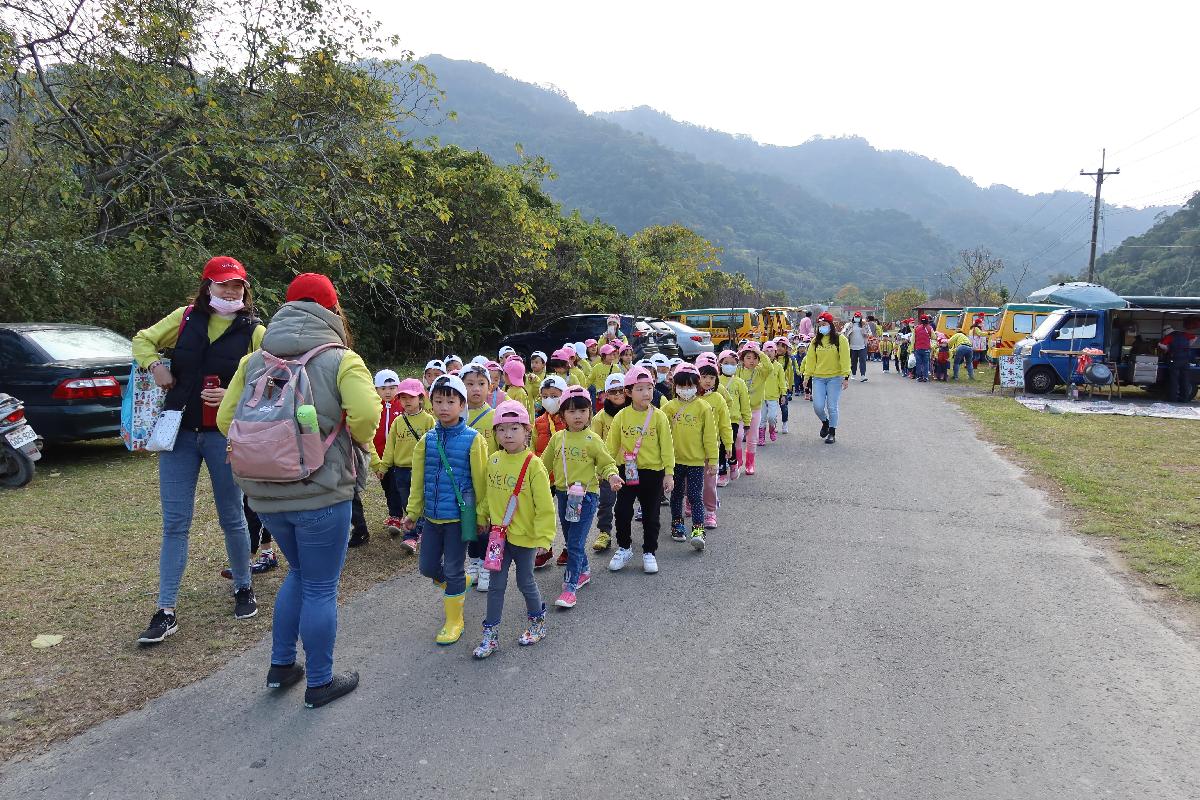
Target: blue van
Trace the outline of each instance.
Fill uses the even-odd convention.
[[[1076,370],[1081,351],[1094,348],[1104,352],[1103,360],[1113,368],[1122,385],[1137,385],[1156,394],[1166,395],[1169,380],[1165,355],[1157,346],[1167,326],[1182,330],[1187,317],[1200,316],[1200,298],[1180,297],[1140,297],[1124,297],[1130,306],[1123,309],[1093,309],[1065,308],[1052,312],[1032,334],[1014,347],[1013,354],[1022,358],[1026,391],[1033,394],[1047,394],[1059,386],[1087,382]],[[1189,368],[1191,389],[1189,400],[1193,399],[1200,384],[1200,338],[1194,344]],[[1147,357],[1157,358],[1157,368],[1146,374],[1145,367]],[[1139,356],[1143,369],[1137,369]]]

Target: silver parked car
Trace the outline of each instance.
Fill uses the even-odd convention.
[[[715,351],[710,334],[682,323],[668,320],[663,322],[674,331],[681,357],[688,361],[694,361],[697,355],[704,352],[711,353]]]

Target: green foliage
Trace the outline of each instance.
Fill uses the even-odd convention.
[[[883,297],[882,303],[887,314],[887,320],[894,321],[907,318],[913,308],[920,305],[930,298],[923,290],[913,287],[907,287],[889,292]]]
[[[1200,193],[1192,196],[1180,211],[1160,219],[1155,226],[1143,235],[1127,239],[1121,246],[1097,260],[1097,280],[1119,294],[1140,295],[1200,296]]]
[[[414,140],[410,129],[441,120],[441,93],[432,73],[408,54],[382,59],[397,41],[380,35],[378,25],[339,0],[161,0],[131,7],[117,0],[50,0],[38,9],[5,5],[0,20],[0,63],[8,77],[0,83],[0,315],[9,319],[75,320],[105,324],[127,333],[153,321],[196,291],[200,263],[216,252],[237,255],[250,270],[260,310],[270,314],[294,273],[313,270],[333,277],[362,351],[369,357],[435,349],[474,349],[540,308],[559,313],[565,308],[662,310],[703,290],[702,274],[717,264],[717,250],[683,226],[652,227],[631,239],[609,224],[564,216],[541,187],[551,168],[537,157],[500,166],[480,152]]]

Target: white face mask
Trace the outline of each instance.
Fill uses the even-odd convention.
[[[727,376],[732,376],[736,374],[737,366],[733,364],[723,364],[721,367],[722,373]]]
[[[818,328],[819,333],[823,335],[829,334],[831,329],[829,325],[823,325]]]
[[[615,335],[617,330],[616,326],[611,324],[608,327],[608,331],[609,335]]]
[[[557,413],[559,409],[561,400],[557,397],[544,397],[541,402],[542,408],[546,411],[551,414]]]
[[[697,394],[697,389],[694,387],[680,387],[675,391],[680,400],[688,401],[692,400]]]
[[[226,300],[214,295],[210,295],[209,300],[209,305],[212,310],[219,314],[233,314],[244,308],[244,303],[243,299],[232,300]]]

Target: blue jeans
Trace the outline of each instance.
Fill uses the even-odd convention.
[[[328,684],[333,678],[333,653],[337,629],[337,595],[340,576],[346,558],[352,501],[346,500],[317,510],[264,513],[259,515],[271,531],[288,561],[289,570],[277,593],[273,616],[271,664],[286,665],[296,662],[297,639],[302,641],[305,650],[307,686],[312,687]]]
[[[839,416],[838,404],[842,390],[842,376],[826,378],[813,378],[812,383],[813,409],[815,413],[822,422],[828,422],[831,428],[837,428]]]
[[[419,567],[421,574],[438,583],[445,583],[445,596],[455,596],[466,591],[464,561],[466,546],[462,539],[460,522],[437,523],[424,518],[421,522],[421,546],[419,552]]]
[[[590,492],[584,495],[579,522],[567,522],[565,516],[567,501],[567,492],[561,490],[557,495],[557,507],[568,554],[568,559],[564,576],[564,587],[573,592],[577,590],[580,575],[589,570],[589,563],[586,554],[586,542],[599,502],[599,494]]]
[[[960,364],[965,364],[969,376],[973,381],[973,376],[974,370],[973,366],[974,350],[970,345],[963,344],[958,346],[955,351],[953,359],[953,377],[957,380]]]
[[[187,561],[189,534],[194,512],[196,486],[202,462],[207,465],[235,589],[251,587],[250,560],[250,539],[243,507],[243,495],[233,478],[230,465],[226,461],[226,438],[217,431],[201,432],[180,430],[173,451],[159,453],[158,461],[161,505],[163,518],[163,538],[160,553],[160,580],[158,602],[159,608],[174,608]]]
[[[917,380],[928,380],[930,368],[930,355],[931,351],[927,349],[918,349],[914,351],[916,359],[915,370]]]

